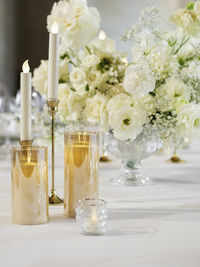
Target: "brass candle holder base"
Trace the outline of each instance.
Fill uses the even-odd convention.
[[[49,196],[49,204],[52,205],[62,205],[63,203],[63,199],[62,199],[56,195],[56,192],[55,191],[50,193],[52,194]]]
[[[54,99],[50,99],[48,100],[47,101],[48,111],[51,117],[51,127],[52,151],[52,185],[51,194],[49,198],[49,204],[52,205],[61,205],[63,204],[63,200],[59,197],[56,194],[55,188],[54,171],[54,138],[55,120],[55,116],[58,110],[58,107],[59,101]]]
[[[100,162],[106,162],[104,163],[108,162],[111,162],[111,159],[108,157],[104,155],[103,154],[100,158]]]
[[[187,161],[183,160],[175,154],[168,160],[168,162],[175,163],[184,163]]]

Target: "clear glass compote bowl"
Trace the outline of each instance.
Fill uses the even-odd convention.
[[[107,141],[108,145],[107,146],[108,150],[118,158],[122,159],[122,164],[125,171],[119,176],[112,179],[112,183],[116,185],[124,185],[128,186],[147,185],[152,183],[149,177],[147,177],[140,173],[141,161],[146,158],[150,156],[162,147],[162,142],[158,135],[153,127],[145,127],[142,133],[138,135],[136,139],[132,141],[122,141],[115,139],[112,133],[109,136]]]

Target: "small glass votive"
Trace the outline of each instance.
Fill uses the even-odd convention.
[[[12,222],[16,224],[29,225],[36,224],[40,224],[48,222],[48,178],[47,151],[47,147],[41,146],[17,146],[11,148],[11,167],[12,189]]]
[[[105,201],[101,199],[90,198],[86,198],[88,199],[79,200],[78,205],[76,209],[76,218],[78,226],[79,229],[81,234],[88,235],[101,235],[105,233],[106,231],[107,218],[107,214],[106,201]]]

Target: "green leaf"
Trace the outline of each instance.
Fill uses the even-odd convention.
[[[89,91],[90,89],[88,83],[85,88],[86,91]]]
[[[76,90],[74,88],[70,87],[71,91],[76,92]]]
[[[193,10],[194,8],[194,2],[189,2],[186,7],[187,10]]]
[[[68,53],[66,51],[64,54],[60,56],[60,59],[64,60],[66,58],[70,59],[70,57]]]
[[[89,54],[91,55],[92,53],[89,47],[87,46],[85,46]]]
[[[64,83],[66,83],[66,81],[62,79],[59,79],[59,84]]]

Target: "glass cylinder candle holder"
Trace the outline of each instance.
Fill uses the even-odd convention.
[[[11,163],[12,193],[12,221],[13,223],[25,225],[40,224],[48,222],[48,176],[47,153],[47,148],[43,146],[21,146],[17,147],[11,147]]]
[[[80,200],[76,209],[76,218],[78,226],[79,229],[81,234],[88,235],[101,235],[105,233],[106,232],[107,216],[106,201],[99,199],[82,199],[84,200]]]
[[[68,217],[75,218],[76,214],[76,208],[79,200],[86,198],[97,198],[99,190],[99,135],[97,132],[79,131],[72,131],[70,132],[65,132],[65,153],[64,160],[65,170],[64,193],[64,209],[65,213]]]

